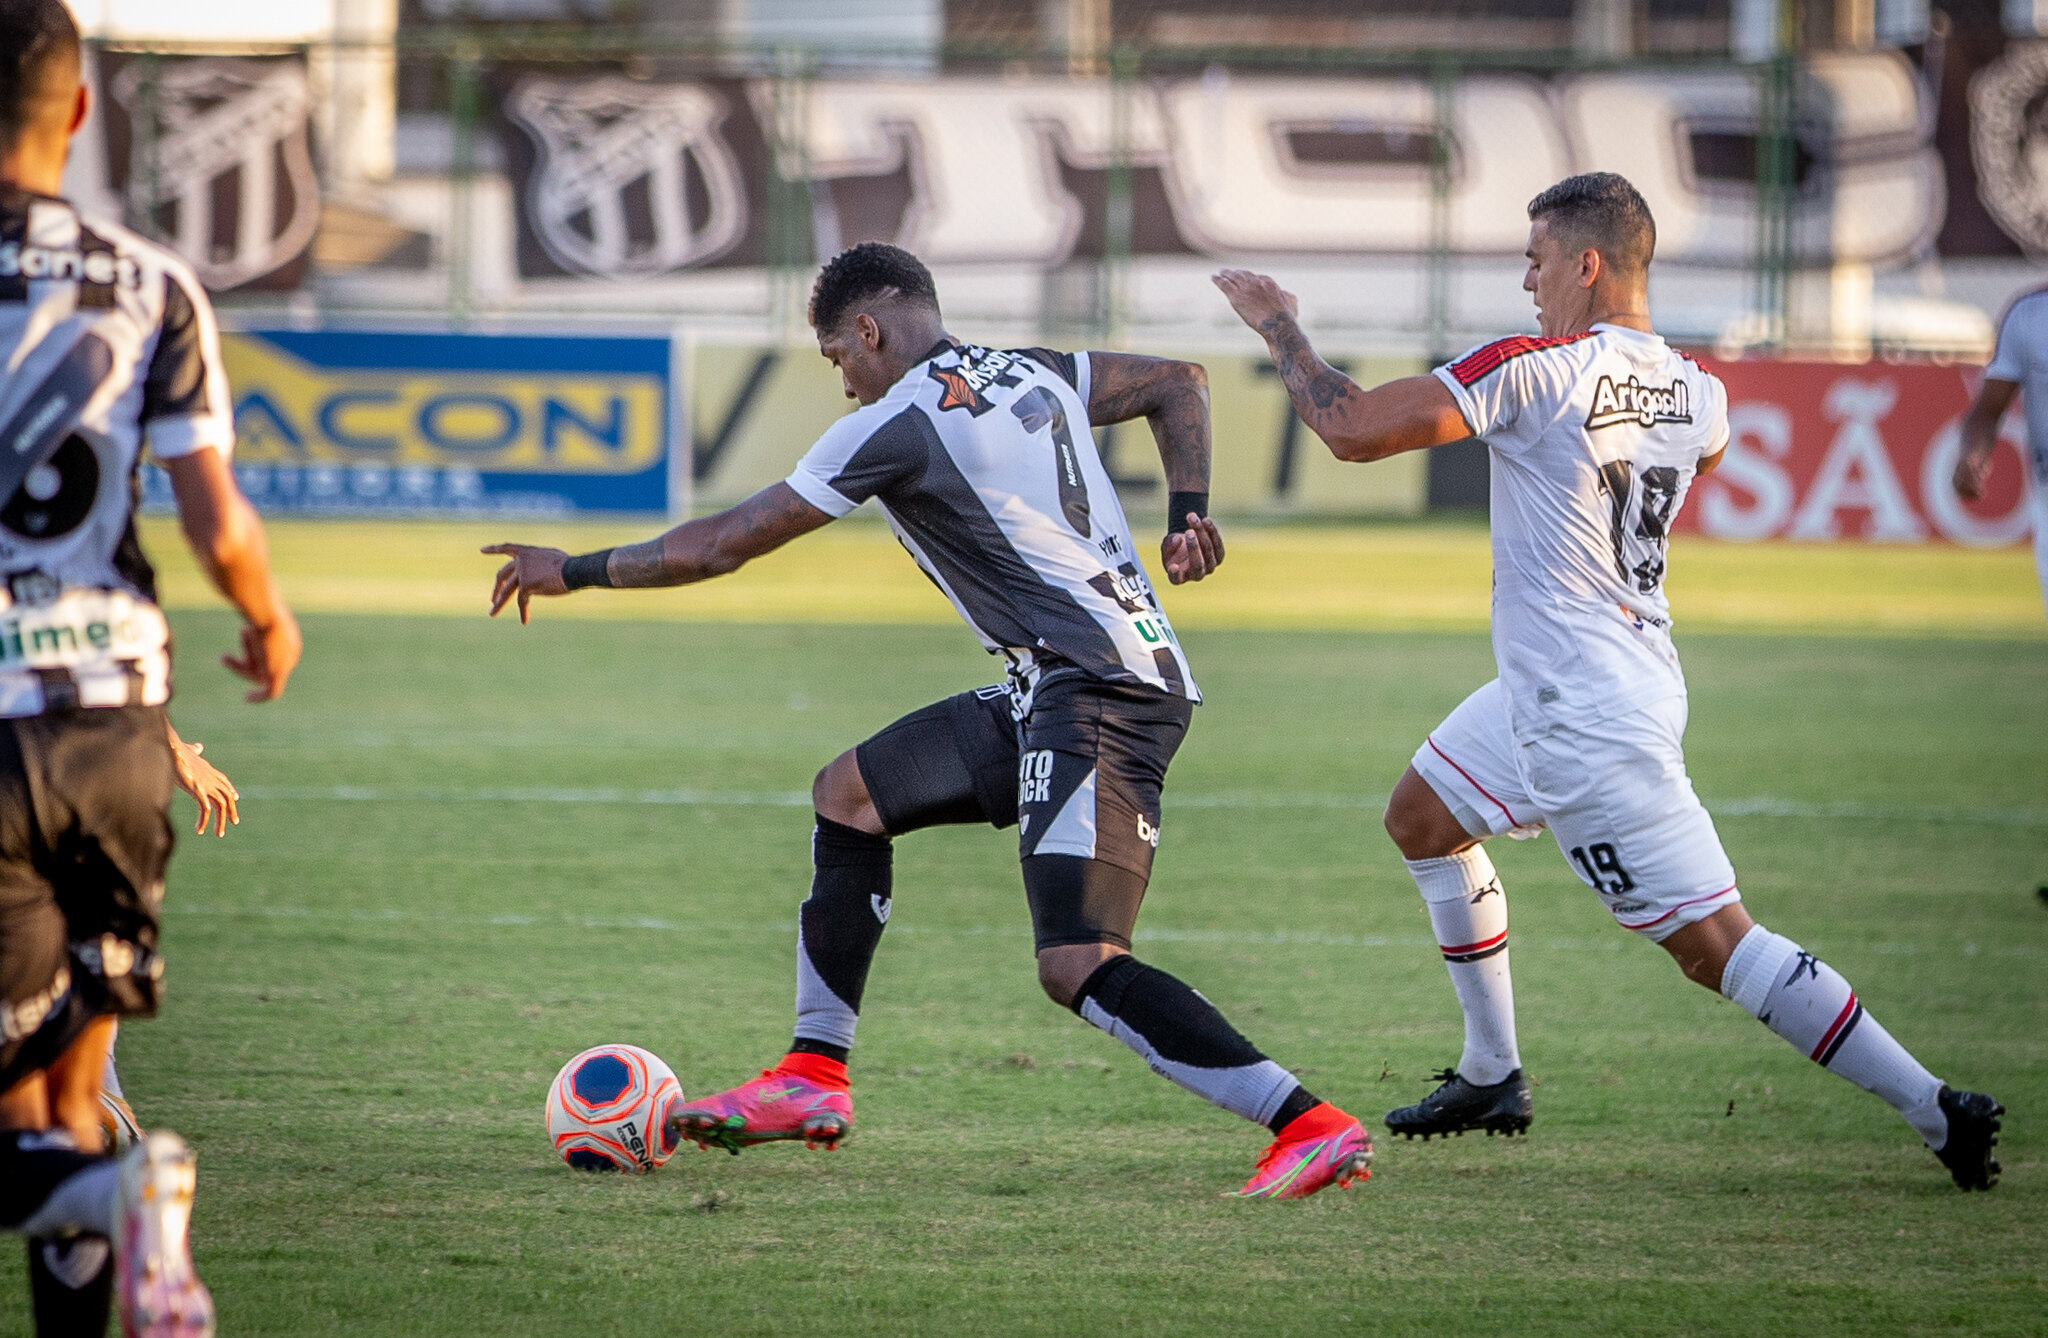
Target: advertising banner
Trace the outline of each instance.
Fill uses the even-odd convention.
[[[382,513],[656,513],[670,510],[672,392],[670,340],[662,338],[429,334],[356,331],[253,331],[223,335],[223,354],[235,398],[237,478],[262,511]]]
[[[1722,539],[1861,540],[1898,543],[1946,541],[1975,546],[1997,546],[2025,541],[2031,531],[2024,424],[2016,410],[2001,425],[2000,445],[1983,500],[1964,503],[1949,482],[1961,449],[1961,424],[1982,374],[1975,368],[1873,363],[1855,366],[1804,362],[1702,360],[1729,388],[1731,441],[1719,470],[1697,482],[1675,528]]]

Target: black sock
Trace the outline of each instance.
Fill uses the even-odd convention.
[[[861,831],[818,815],[813,840],[814,872],[811,894],[801,906],[795,1051],[827,1053],[811,1046],[833,1046],[842,1062],[852,1043],[867,976],[892,904],[892,845],[890,839]]]
[[[111,1307],[114,1273],[110,1240],[103,1235],[83,1234],[56,1239],[34,1237],[28,1240],[30,1290],[36,1331],[39,1338],[99,1338],[106,1333]]]
[[[1295,1119],[1321,1103],[1320,1099],[1303,1086],[1298,1085],[1277,1110],[1266,1122],[1268,1128],[1277,1134]]]
[[[833,1059],[843,1064],[850,1058],[850,1048],[806,1037],[796,1037],[788,1048],[787,1053],[798,1054],[812,1054]]]
[[[1261,1124],[1269,1122],[1301,1086],[1289,1072],[1259,1052],[1206,999],[1178,979],[1122,953],[1097,967],[1076,995],[1070,1007],[1085,1020],[1126,1044],[1162,1076],[1222,1107]]]
[[[112,1176],[116,1173],[111,1157],[79,1152],[67,1131],[0,1131],[0,1229],[48,1231],[54,1233],[111,1228]]]

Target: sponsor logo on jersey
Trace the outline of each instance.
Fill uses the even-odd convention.
[[[141,286],[141,269],[134,259],[105,250],[89,250],[76,246],[48,247],[9,241],[0,245],[0,277],[70,281],[102,285],[118,284],[132,290]]]
[[[551,260],[572,273],[617,280],[648,278],[713,261],[743,241],[747,226],[745,190],[738,163],[717,129],[728,114],[724,101],[708,89],[686,84],[659,84],[615,78],[576,80],[537,78],[521,82],[506,103],[506,113],[538,146],[540,165],[526,187],[527,205],[534,233]]]
[[[49,986],[36,994],[16,1002],[0,1002],[0,1042],[11,1044],[33,1035],[69,993],[72,980],[67,966],[59,965],[55,977]]]
[[[939,410],[965,409],[971,417],[979,417],[993,406],[984,393],[991,386],[1014,387],[1022,381],[1013,369],[1016,357],[1005,351],[971,347],[962,351],[962,360],[957,367],[943,368],[928,363],[928,375],[942,386]]]
[[[1593,430],[1632,422],[1646,428],[1658,423],[1692,423],[1689,386],[1682,380],[1667,386],[1644,385],[1633,374],[1618,384],[1611,376],[1602,375],[1596,388],[1592,408],[1584,425]]]

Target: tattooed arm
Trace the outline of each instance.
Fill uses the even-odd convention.
[[[689,521],[649,540],[572,558],[563,550],[512,543],[491,544],[480,551],[510,558],[496,574],[489,612],[494,617],[516,596],[522,623],[529,621],[528,603],[533,596],[560,596],[587,585],[618,587],[660,587],[690,584],[725,574],[834,519],[808,502],[786,483],[777,483],[724,511]]]
[[[1211,442],[1207,373],[1200,364],[1153,357],[1104,352],[1088,353],[1090,395],[1088,405],[1091,425],[1101,426],[1144,418],[1151,430],[1172,492],[1206,492],[1210,486]]]
[[[1301,419],[1320,437],[1339,460],[1365,462],[1461,440],[1473,435],[1449,390],[1432,374],[1395,379],[1368,392],[1319,357],[1296,321],[1297,300],[1268,277],[1241,270],[1224,270],[1213,278],[1241,319],[1261,334]]]
[[[1211,464],[1211,438],[1207,373],[1200,364],[1161,358],[1105,352],[1088,353],[1090,424],[1100,426],[1144,418],[1150,427],[1165,470],[1169,494],[1168,533],[1162,543],[1162,561],[1170,583],[1177,584],[1203,579],[1223,561],[1224,545],[1215,522],[1206,516]]]

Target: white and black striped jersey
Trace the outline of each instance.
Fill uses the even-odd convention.
[[[1089,355],[1040,349],[1001,350],[941,343],[876,402],[841,419],[813,445],[786,481],[805,499],[836,518],[873,497],[903,545],[992,653],[1004,654],[1020,719],[1041,673],[1066,666],[1102,681],[1142,684],[1198,702],[1190,667],[1149,580],[1088,426]]]
[[[0,505],[0,717],[20,717],[54,709],[163,703],[170,693],[168,631],[155,602],[154,576],[135,539],[134,518],[140,453],[146,445],[161,461],[212,448],[227,456],[233,445],[232,409],[210,303],[188,267],[173,254],[119,226],[86,220],[67,201],[0,188],[0,450],[32,455],[31,446],[62,430],[62,442]]]

